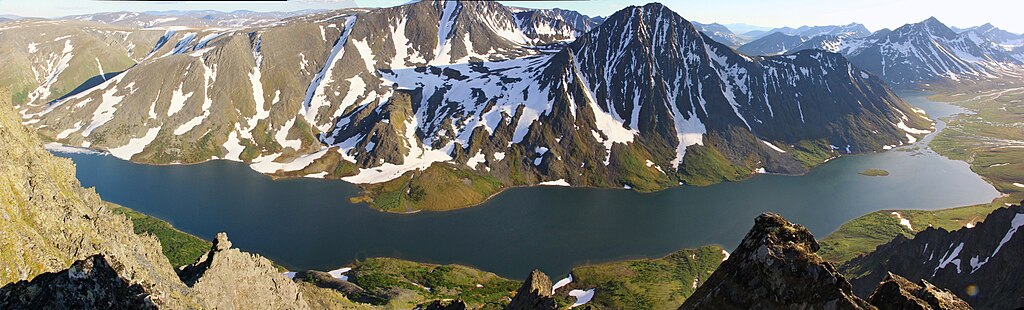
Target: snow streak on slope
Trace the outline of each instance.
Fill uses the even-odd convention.
[[[353,26],[356,21],[357,17],[350,16],[346,18],[345,28],[340,36],[335,43],[327,60],[324,66],[309,85],[306,91],[306,95],[303,102],[303,113],[307,122],[316,126],[322,130],[327,130],[315,122],[315,117],[321,107],[327,104],[325,95],[323,95],[325,85],[330,84],[333,78],[330,74],[341,54],[344,54],[344,47]],[[328,82],[324,83],[325,77]],[[319,92],[320,96],[316,96]]]

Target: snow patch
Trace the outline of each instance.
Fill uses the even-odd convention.
[[[105,155],[105,153],[96,151],[91,149],[69,146],[63,145],[59,143],[48,143],[43,146],[48,151],[56,153],[73,154],[98,155]]]
[[[130,139],[126,145],[116,148],[110,149],[109,153],[120,159],[129,160],[135,155],[142,152],[146,146],[148,146],[157,136],[161,128],[160,126],[155,128],[151,128],[145,133],[143,137]]]
[[[564,179],[557,179],[559,180],[541,182],[539,185],[556,186],[572,186]]]
[[[786,151],[767,141],[762,140],[760,141],[774,150],[781,153],[786,153]]]
[[[568,293],[571,296],[576,298],[576,301],[569,308],[573,308],[584,305],[591,301],[594,296],[595,291],[596,290],[592,288],[585,291],[576,289],[573,290]]]
[[[913,231],[913,229],[909,220],[902,217],[900,213],[896,212],[891,212],[892,215],[896,217],[896,219],[898,219],[900,225],[904,226]]]
[[[567,285],[571,283],[573,279],[571,274],[570,273],[567,277],[560,280],[555,283],[552,287],[552,294],[554,294],[556,290]]]

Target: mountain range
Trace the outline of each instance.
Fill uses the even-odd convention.
[[[747,40],[738,36],[726,26],[717,23],[705,24],[693,21],[691,23],[697,30],[706,35],[713,40],[731,47],[738,47],[747,42]]]
[[[1003,34],[1013,35],[988,25],[956,33],[933,17],[924,21],[905,25],[894,30],[882,29],[868,36],[855,32],[809,36],[788,35],[783,32],[776,32],[739,47],[739,51],[752,55],[765,55],[782,54],[814,49],[843,54],[854,65],[878,76],[896,88],[913,87],[920,84],[953,82],[964,79],[975,80],[1019,75],[1020,69],[1024,64],[1019,51],[1014,53],[1012,45],[1004,45],[996,42],[1009,42]]]
[[[248,28],[138,28],[82,27],[82,21],[39,21],[16,23],[0,32],[0,41],[23,72],[20,84],[43,83],[38,89],[15,88],[25,122],[59,143],[105,150],[117,157],[145,163],[194,163],[214,159],[242,160],[258,171],[280,177],[300,176],[338,178],[364,185],[372,205],[394,211],[410,211],[425,205],[449,207],[472,205],[506,186],[538,184],[631,188],[648,192],[684,183],[697,185],[744,178],[756,172],[796,174],[839,154],[867,152],[913,142],[930,128],[929,120],[894,95],[882,81],[835,54],[811,51],[776,57],[747,57],[701,33],[694,25],[660,4],[626,8],[598,23],[577,13],[561,10],[530,12],[491,2],[425,1],[390,8],[323,12],[284,19],[274,25]],[[431,200],[442,188],[459,189],[466,199]],[[98,76],[98,84],[74,93],[70,87]],[[83,34],[30,36],[49,28]],[[62,60],[47,68],[31,57]],[[119,58],[116,67],[99,56]],[[95,41],[96,48],[80,46]]]
[[[1006,49],[1010,49],[1024,45],[1024,34],[1016,34],[996,27],[990,23],[983,24],[985,25],[956,30],[959,33],[972,33]]]
[[[749,55],[775,55],[784,54],[803,44],[808,38],[796,35],[791,35],[780,32],[773,32],[762,37],[737,47],[737,51]]]
[[[166,27],[255,27],[272,25],[285,18],[316,13],[319,10],[309,10],[290,12],[258,12],[242,10],[227,12],[208,10],[196,10],[194,11],[161,11],[139,12],[110,12],[80,15],[67,16],[58,19],[69,20],[89,21],[106,24],[139,28]]]
[[[785,27],[777,28],[769,30],[755,30],[743,33],[743,35],[751,40],[755,40],[777,33],[793,36],[808,38],[825,35],[839,35],[851,37],[864,37],[872,34],[864,25],[857,23],[852,23],[844,25],[808,26],[801,26],[797,28]]]

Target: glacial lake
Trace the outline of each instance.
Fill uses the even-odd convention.
[[[558,279],[576,265],[637,257],[658,257],[680,249],[711,244],[734,248],[752,225],[754,217],[765,211],[775,212],[809,228],[820,239],[851,219],[880,209],[937,209],[989,202],[1000,194],[960,161],[949,160],[924,147],[935,133],[916,144],[877,154],[847,156],[835,159],[802,176],[758,175],[746,181],[702,187],[683,186],[653,193],[641,193],[618,189],[577,189],[561,187],[512,188],[477,207],[443,213],[387,214],[347,200],[360,192],[356,186],[342,181],[312,179],[272,180],[237,162],[218,161],[186,166],[155,166],[135,164],[109,156],[57,154],[75,160],[82,185],[95,188],[104,199],[171,222],[176,228],[210,240],[217,232],[226,231],[236,247],[261,254],[292,270],[331,270],[362,258],[384,256],[434,263],[461,263],[516,279],[524,278],[535,267]],[[905,94],[903,99],[927,111],[934,120],[963,111],[955,106],[928,101],[922,93]],[[868,177],[857,173],[872,167],[891,171],[890,177]]]

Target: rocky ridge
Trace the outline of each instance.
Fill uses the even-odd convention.
[[[1024,253],[1024,234],[1018,232],[1024,224],[1024,209],[1018,205],[995,210],[982,221],[973,226],[951,231],[929,227],[918,233],[911,239],[899,236],[890,242],[880,246],[874,252],[852,259],[839,267],[845,274],[856,275],[851,281],[858,296],[866,296],[871,293],[874,286],[891,272],[902,276],[911,281],[926,281],[940,287],[946,288],[973,306],[979,308],[1012,308],[1024,306],[1024,286],[1017,275],[1024,271],[1019,259]]]
[[[881,30],[869,36],[861,38],[849,37],[824,37],[820,40],[812,40],[792,50],[797,51],[806,49],[823,48],[844,54],[855,65],[880,77],[895,87],[912,87],[919,84],[976,80],[1000,77],[1012,77],[1019,76],[1019,72],[1024,63],[1013,57],[1005,50],[987,39],[972,32],[957,33],[933,17],[917,23],[907,24],[891,31]]]
[[[134,233],[131,221],[122,215],[113,213],[94,191],[82,188],[74,174],[74,166],[70,160],[52,156],[44,150],[35,134],[24,128],[9,103],[0,104],[0,184],[5,194],[0,196],[0,261],[1,309],[22,305],[64,307],[107,308],[128,302],[136,306],[178,309],[203,308],[234,308],[246,305],[280,305],[284,308],[303,309],[306,305],[296,293],[295,285],[281,274],[264,258],[226,248],[226,239],[220,240],[205,260],[208,267],[190,288],[179,276],[162,253],[159,242],[152,235],[141,236]],[[245,292],[247,299],[226,299],[222,297],[237,296],[237,292]]]
[[[555,300],[552,296],[552,282],[548,276],[538,270],[533,270],[512,299],[506,310],[551,309],[558,309]]]
[[[793,224],[776,214],[766,213],[756,218],[754,226],[728,258],[686,301],[680,309],[701,309],[706,308],[729,309],[742,309],[759,308],[772,309],[792,308],[871,309],[871,305],[853,294],[852,287],[831,263],[826,262],[815,254],[819,247],[815,239],[805,227]]]
[[[919,309],[923,310],[932,309],[972,309],[968,304],[949,291],[944,289],[938,288],[922,279],[919,284],[911,282],[904,278],[894,274],[889,273],[884,281],[879,284],[867,300],[881,309]]]

